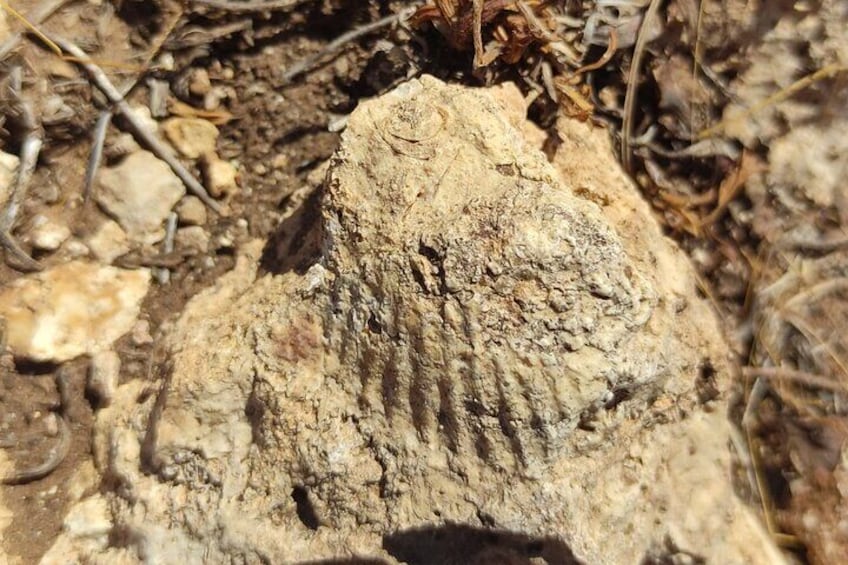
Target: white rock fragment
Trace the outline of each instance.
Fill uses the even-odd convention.
[[[88,375],[87,390],[95,395],[101,407],[108,406],[111,402],[119,382],[121,363],[119,355],[112,350],[107,350],[93,355],[90,362]]]
[[[175,248],[179,250],[185,249],[203,253],[207,252],[209,247],[210,237],[208,233],[200,226],[191,226],[177,230],[175,236]]]
[[[144,318],[136,322],[131,331],[131,339],[133,344],[137,346],[147,345],[148,344],[153,343],[154,339],[151,334],[150,322]]]
[[[206,224],[207,220],[207,212],[206,207],[202,201],[196,196],[188,195],[181,200],[176,209],[180,222],[184,225],[191,225],[200,226]]]
[[[130,240],[145,244],[152,244],[162,240],[165,234],[163,223],[173,207],[185,195],[185,186],[166,164],[147,151],[141,151],[130,155],[116,166],[104,168],[99,172],[96,199],[106,212],[113,216],[126,232]]]
[[[88,246],[77,238],[71,237],[63,244],[62,249],[63,255],[69,259],[82,259],[90,256],[91,252]]]
[[[15,181],[19,164],[19,158],[15,155],[0,151],[0,205],[6,202],[11,192],[12,186]]]
[[[67,225],[61,223],[55,219],[38,213],[33,219],[28,235],[30,241],[35,248],[44,251],[54,251],[60,247],[70,236],[71,232]]]
[[[95,233],[87,239],[86,244],[95,258],[104,263],[109,264],[116,258],[128,252],[130,247],[127,235],[117,222],[108,219],[103,222]]]
[[[238,173],[236,168],[230,163],[217,157],[216,155],[210,153],[205,155],[201,162],[201,166],[206,186],[212,196],[218,198],[231,194],[238,188],[237,181]]]
[[[63,534],[46,553],[39,562],[43,565],[58,565],[73,562],[68,560],[68,554],[75,554],[81,556],[86,556],[107,550],[110,533],[113,529],[108,500],[103,495],[94,495],[73,505],[68,512],[63,523]],[[106,560],[111,563],[126,565],[133,562],[127,559],[117,559],[113,558]],[[92,562],[88,558],[83,562]]]
[[[114,341],[130,330],[138,315],[141,302],[149,289],[150,275],[147,269],[125,270],[83,261],[72,261],[46,271],[15,280],[0,291],[0,316],[5,319],[7,344],[14,356],[38,361],[62,362],[84,354],[92,354],[108,349]]]
[[[175,117],[167,120],[162,125],[163,133],[169,142],[184,156],[190,159],[196,159],[207,154],[214,154],[216,150],[216,143],[219,132],[215,125],[204,119]]]

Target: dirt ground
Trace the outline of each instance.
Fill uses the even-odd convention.
[[[834,563],[847,553],[848,444],[845,280],[846,147],[837,125],[848,124],[848,4],[842,1],[780,2],[683,0],[608,3],[572,0],[484,3],[483,41],[502,46],[499,58],[475,71],[471,2],[458,2],[459,15],[452,21],[434,5],[408,18],[419,3],[402,1],[303,0],[299,1],[99,0],[54,2],[23,0],[1,3],[0,46],[25,27],[13,14],[25,14],[34,28],[0,56],[0,151],[19,156],[26,140],[18,102],[30,103],[44,144],[10,235],[47,270],[89,252],[81,249],[107,216],[94,198],[84,198],[85,177],[98,119],[110,104],[73,57],[59,57],[36,29],[71,40],[101,66],[134,108],[159,104],[152,91],[166,85],[168,102],[158,121],[177,114],[202,119],[218,126],[217,157],[235,166],[238,184],[218,199],[228,214],[206,211],[207,250],[135,244],[111,262],[118,267],[146,266],[168,270],[167,282],[154,284],[143,302],[138,324],[112,347],[121,357],[121,381],[144,378],[155,392],[167,361],[158,337],[175,321],[187,300],[232,268],[238,247],[254,238],[268,239],[263,264],[270,272],[292,268],[283,252],[312,219],[310,202],[348,114],[360,102],[422,72],[474,86],[515,79],[531,102],[529,116],[548,132],[548,147],[556,146],[555,119],[560,111],[608,128],[621,150],[621,161],[643,189],[667,231],[688,252],[703,278],[703,290],[724,318],[740,368],[738,393],[729,412],[739,426],[739,494],[763,515],[772,533],[796,562]],[[0,447],[17,470],[40,464],[57,441],[56,414],[69,424],[70,446],[60,465],[43,478],[0,487],[9,516],[0,515],[3,551],[25,563],[37,563],[60,531],[70,491],[75,470],[92,465],[90,438],[98,397],[86,386],[87,362],[85,357],[62,363],[29,361],[6,353],[0,359]],[[120,163],[129,123],[116,115],[106,133],[102,167]],[[32,244],[39,216],[70,228],[63,243],[51,251]],[[24,277],[28,266],[8,250],[0,268],[0,284]],[[382,25],[333,48],[338,37],[383,19]],[[185,159],[190,172],[208,182],[203,160]],[[10,94],[15,73],[22,73],[20,96]],[[299,76],[288,75],[303,60],[310,63]],[[37,13],[51,3],[57,7],[49,16]]]

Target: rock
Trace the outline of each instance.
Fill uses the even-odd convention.
[[[137,346],[141,346],[153,343],[154,339],[151,334],[150,321],[142,319],[135,324],[132,330],[131,335],[132,343]]]
[[[115,221],[107,219],[103,222],[95,233],[87,239],[86,244],[94,256],[100,261],[107,264],[111,263],[114,259],[130,251],[130,247],[126,233]]]
[[[88,377],[87,388],[88,392],[94,395],[100,406],[108,406],[111,402],[119,382],[121,364],[121,360],[117,353],[111,350],[107,350],[93,355],[90,362]]]
[[[13,185],[17,176],[17,170],[19,163],[19,158],[14,155],[0,151],[0,205],[4,204],[10,196]]]
[[[131,154],[142,150],[131,134],[125,133],[121,133],[108,139],[104,148],[104,155],[108,161],[113,162],[121,159]]]
[[[195,68],[190,70],[188,88],[190,93],[196,96],[202,97],[208,93],[211,90],[212,86],[208,71],[204,68]]]
[[[687,558],[722,563],[782,563],[782,559],[763,528],[734,495],[729,475],[729,429],[721,402],[732,377],[717,317],[697,293],[691,267],[655,223],[622,172],[601,177],[615,186],[596,186],[588,173],[565,177],[510,124],[516,108],[507,109],[488,91],[447,85],[426,75],[356,109],[330,163],[320,207],[321,228],[298,239],[279,275],[259,273],[260,245],[245,246],[234,270],[191,300],[166,339],[173,363],[166,394],[157,399],[119,390],[111,408],[98,413],[94,448],[99,467],[121,487],[111,491],[113,522],[134,533],[131,543],[151,561],[227,561],[257,557],[272,562],[331,560],[353,555],[375,560],[415,562],[415,550],[437,561],[486,562],[487,557],[525,555],[529,547],[550,562],[639,563]],[[569,167],[581,162],[618,172],[612,153],[568,139]],[[596,188],[611,200],[603,208],[588,199]],[[636,243],[622,240],[621,233],[638,235]]]
[[[188,118],[177,117],[166,120],[162,125],[162,129],[169,142],[184,156],[190,159],[197,159],[204,155],[215,153],[218,134],[217,128],[209,121],[197,118]]]
[[[146,294],[150,283],[150,273],[145,269],[131,271],[80,261],[72,261],[34,275],[20,278],[5,286],[0,293],[0,315],[5,320],[7,345],[15,356],[39,362],[62,362],[84,354],[92,354],[108,349],[114,341],[130,330],[138,315],[141,301]]]
[[[206,224],[207,220],[207,211],[205,206],[201,200],[195,196],[188,195],[183,198],[176,209],[180,222],[185,225],[196,226],[201,226]]]
[[[36,249],[47,251],[55,251],[70,237],[71,233],[70,229],[65,225],[52,218],[46,216],[42,214],[38,214],[33,218],[30,229],[28,233],[29,240]]]
[[[185,188],[180,180],[165,163],[156,158],[152,153],[141,151],[130,155],[116,166],[101,169],[98,178],[98,189],[95,196],[99,205],[117,221],[126,232],[130,240],[144,244],[153,244],[163,239],[165,234],[163,223],[173,207],[185,195]]]
[[[73,259],[80,259],[88,257],[91,253],[89,247],[84,243],[76,238],[72,237],[65,241],[62,247],[63,254],[66,258]]]
[[[231,194],[238,188],[237,181],[238,174],[236,168],[229,161],[222,160],[213,154],[206,154],[201,163],[201,167],[204,177],[206,187],[214,198],[219,198]]]
[[[191,250],[202,253],[206,253],[209,247],[210,237],[208,233],[200,226],[192,226],[178,229],[175,235],[175,248],[180,250],[184,249]]]

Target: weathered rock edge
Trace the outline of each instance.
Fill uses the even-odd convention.
[[[169,339],[174,366],[159,399],[144,399],[142,382],[120,386],[111,405],[99,413],[94,452],[107,489],[75,506],[66,532],[44,560],[72,555],[111,562],[286,562],[356,556],[418,563],[540,557],[551,563],[629,563],[687,555],[718,563],[776,563],[782,560],[755,519],[734,497],[729,479],[729,432],[721,399],[731,375],[715,315],[695,293],[694,276],[683,254],[666,240],[596,134],[572,122],[562,124],[564,144],[556,160],[565,178],[526,142],[520,97],[514,89],[473,90],[422,77],[356,109],[330,166],[323,199],[322,258],[304,273],[257,276],[258,245],[246,249],[235,270],[190,303]],[[90,535],[73,526],[86,511],[109,524],[108,535]],[[601,186],[579,166],[600,168]]]

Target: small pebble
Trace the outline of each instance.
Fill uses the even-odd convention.
[[[29,232],[29,237],[32,244],[36,249],[47,251],[54,251],[60,247],[71,235],[70,229],[65,225],[58,222],[53,219],[39,213],[33,218],[31,228]]]
[[[189,195],[184,197],[178,205],[176,210],[180,220],[183,225],[205,225],[207,221],[207,211],[205,205],[198,197]]]
[[[110,350],[94,354],[91,359],[88,375],[87,390],[94,395],[100,407],[104,407],[109,405],[114,397],[114,394],[119,382],[121,363],[120,358],[116,352]]]
[[[227,161],[220,159],[212,153],[205,155],[202,161],[202,170],[206,186],[212,196],[218,198],[229,195],[237,189],[237,178],[238,174],[236,168]]]
[[[165,136],[172,145],[184,156],[190,159],[197,159],[204,155],[215,153],[217,140],[219,133],[217,127],[209,121],[196,118],[186,118],[176,117],[167,120],[161,125]]]
[[[203,253],[208,252],[210,238],[209,234],[200,226],[189,226],[191,227],[182,228],[177,231],[175,235],[175,247],[178,249],[188,249]]]
[[[131,338],[134,345],[138,346],[147,345],[154,342],[151,332],[150,321],[143,319],[136,322],[131,330]]]
[[[127,235],[117,222],[108,219],[103,222],[95,233],[86,242],[87,246],[96,259],[104,263],[109,264],[116,258],[128,252],[130,248]]]

